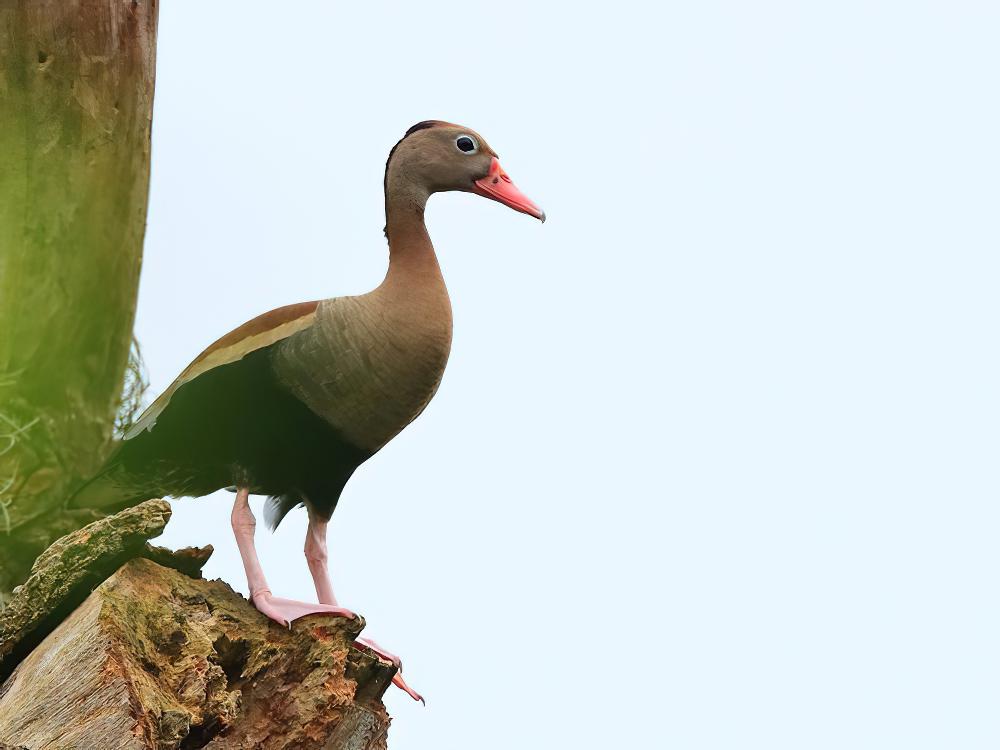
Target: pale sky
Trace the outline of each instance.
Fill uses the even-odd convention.
[[[1000,743],[1000,545],[1000,359],[996,346],[1000,306],[999,5],[986,2],[442,3],[165,3],[161,6],[151,200],[137,327],[156,394],[207,344],[250,317],[285,303],[369,291],[384,274],[382,175],[387,151],[411,124],[430,117],[467,124],[487,137],[515,182],[549,214],[545,225],[473,195],[434,196],[426,216],[455,305],[454,352],[440,392],[421,418],[355,474],[331,523],[332,577],[341,603],[367,617],[369,635],[403,656],[409,681],[428,698],[426,710],[396,689],[387,694],[395,750],[661,747],[676,750],[995,749]],[[165,543],[216,545],[206,573],[247,591],[228,521],[232,495],[177,501]],[[306,516],[296,510],[273,537],[260,525],[257,543],[276,595],[315,596],[301,550]]]

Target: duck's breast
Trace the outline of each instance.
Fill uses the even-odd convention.
[[[274,348],[272,363],[278,380],[314,412],[326,420],[354,445],[373,454],[419,415],[427,405],[439,386],[449,356],[451,340],[450,307],[445,316],[387,300],[376,294],[332,299],[320,303],[312,326],[289,337]]]

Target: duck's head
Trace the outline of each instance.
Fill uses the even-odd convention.
[[[385,184],[387,200],[409,198],[422,204],[431,193],[447,191],[462,191],[476,193],[544,221],[545,213],[516,187],[500,165],[497,154],[479,134],[469,128],[442,121],[425,121],[411,127],[391,151],[386,165]]]

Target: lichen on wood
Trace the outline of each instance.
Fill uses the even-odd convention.
[[[37,558],[25,583],[17,588],[9,604],[0,614],[0,680],[7,676],[19,660],[53,629],[99,584],[131,558],[142,556],[179,568],[189,575],[198,575],[212,550],[187,549],[177,553],[147,544],[147,540],[160,535],[171,515],[170,504],[163,500],[150,500],[110,517],[98,520],[59,539]]]
[[[32,747],[178,750],[185,748],[259,748],[263,750],[322,749],[384,750],[389,720],[380,699],[394,675],[394,667],[350,646],[364,626],[363,620],[317,615],[298,620],[290,630],[275,625],[221,581],[197,580],[144,559],[135,559],[108,579],[24,660],[0,688],[0,740]]]

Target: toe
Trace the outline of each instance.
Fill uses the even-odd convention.
[[[405,681],[401,673],[398,670],[392,681],[394,684],[405,692],[413,699],[420,702],[426,707],[426,702],[422,696],[410,687],[408,685]]]

